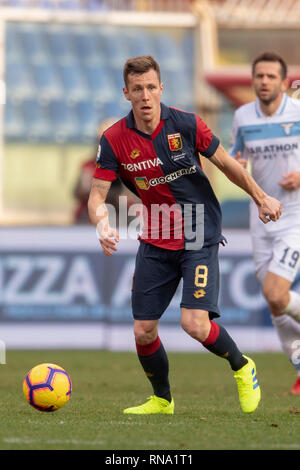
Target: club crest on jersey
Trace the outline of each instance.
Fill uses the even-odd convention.
[[[291,131],[291,128],[296,124],[294,123],[284,123],[280,124],[283,128],[285,132],[286,135],[290,135]]]
[[[139,149],[135,149],[130,153],[130,157],[133,159],[134,159],[140,156],[141,153]]]
[[[150,185],[146,177],[135,177],[135,181],[137,185],[140,189],[148,190]]]
[[[169,147],[171,151],[177,151],[182,149],[182,141],[180,133],[176,133],[174,134],[170,134],[167,136],[168,138]]]

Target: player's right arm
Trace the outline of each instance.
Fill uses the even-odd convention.
[[[88,209],[90,220],[96,228],[97,234],[103,251],[107,256],[111,256],[113,251],[117,251],[116,244],[119,240],[119,235],[116,229],[111,228],[109,224],[108,210],[105,204],[106,198],[112,182],[93,177],[88,203]]]
[[[104,132],[101,136],[97,154],[96,165],[88,202],[88,208],[90,220],[96,228],[96,232],[103,251],[107,256],[111,256],[117,249],[116,244],[119,240],[119,235],[116,229],[111,228],[109,224],[109,214],[105,202],[112,183],[116,179],[116,175],[118,171],[118,162],[113,150]]]

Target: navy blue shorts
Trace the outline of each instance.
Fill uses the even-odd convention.
[[[218,305],[219,283],[219,275],[218,244],[202,248],[201,250],[181,250],[175,251],[167,250],[141,242],[137,253],[132,292],[132,304],[133,318],[141,320],[159,319],[167,308],[175,293],[181,279],[183,279],[182,297],[180,306],[192,309],[199,309],[208,311],[211,319],[220,316]]]

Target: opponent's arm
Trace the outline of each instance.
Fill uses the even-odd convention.
[[[290,191],[297,190],[300,186],[300,173],[299,171],[295,171],[290,173],[282,175],[283,180],[279,182],[279,185],[284,189],[288,191]]]
[[[234,157],[237,162],[245,169],[247,168],[248,160],[242,157],[242,152],[240,151],[238,151]]]
[[[244,141],[240,134],[239,135],[240,124],[240,120],[238,117],[238,113],[237,110],[234,114],[231,136],[230,140],[231,144],[229,150],[229,154],[235,158],[238,163],[242,165],[243,168],[247,168],[248,160],[243,154],[245,149],[244,146]]]
[[[98,237],[104,253],[109,256],[112,255],[112,250],[117,252],[116,244],[119,240],[119,235],[116,229],[111,228],[109,225],[108,212],[105,202],[112,182],[96,178],[93,178],[88,203],[88,209],[90,220],[96,228]]]
[[[281,204],[278,200],[267,195],[257,184],[249,173],[233,158],[229,155],[221,144],[220,144],[214,154],[209,160],[217,166],[227,177],[231,181],[250,195],[258,207],[259,217],[264,223],[268,223],[270,220],[275,221],[281,216]]]

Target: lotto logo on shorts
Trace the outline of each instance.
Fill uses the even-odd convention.
[[[196,291],[195,291],[193,295],[194,295],[195,298],[199,298],[204,297],[206,293],[204,289],[200,289]]]
[[[180,133],[178,133],[174,134],[168,135],[168,141],[170,150],[173,151],[181,150],[183,145],[182,146],[182,141]]]
[[[150,186],[148,181],[146,177],[137,177],[136,176],[135,181],[137,185],[140,189],[148,190],[149,186]]]

